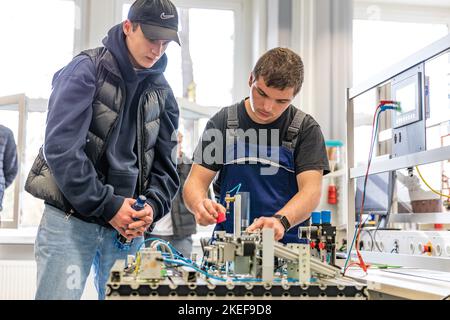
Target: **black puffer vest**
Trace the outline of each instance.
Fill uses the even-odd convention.
[[[105,183],[108,166],[105,156],[105,151],[111,134],[115,128],[119,119],[119,115],[125,103],[125,84],[116,61],[110,52],[104,47],[85,51],[81,55],[88,55],[92,60],[96,68],[96,92],[92,106],[93,112],[92,120],[86,140],[85,153],[94,165],[100,180]],[[139,100],[137,131],[137,152],[139,175],[136,194],[141,194],[149,185],[149,178],[155,157],[154,149],[160,128],[160,116],[170,89],[162,75],[161,78],[144,79],[147,89],[144,89]],[[109,223],[102,218],[88,217],[77,212],[65,198],[57,186],[43,154],[42,147],[32,167],[25,185],[25,190],[34,196],[43,200],[47,203],[67,213],[86,221],[110,227]]]

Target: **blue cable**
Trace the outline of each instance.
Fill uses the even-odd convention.
[[[175,256],[175,254],[181,257],[183,257],[183,255],[174,247],[168,242],[164,240],[157,238],[151,238],[147,239],[140,244],[137,250],[138,253],[146,243],[150,242],[159,241],[167,245]]]
[[[209,278],[224,282],[226,282],[226,279],[214,276],[200,269],[196,266],[192,264],[181,261],[170,259],[165,258],[163,261],[171,264],[175,264],[190,267]],[[264,281],[262,279],[252,278],[235,278],[231,280],[234,282],[260,282]],[[298,282],[298,279],[288,278],[288,282]],[[277,282],[281,282],[283,280],[281,279],[276,279],[273,281]]]
[[[351,250],[353,247],[357,237],[357,232],[355,232],[355,234],[353,238],[349,253],[346,260],[344,267],[344,272],[346,268],[351,255]],[[363,224],[364,224],[368,221],[369,217],[367,217]],[[358,223],[361,224],[361,221]],[[359,224],[358,227],[359,229]]]
[[[371,141],[371,149],[369,153],[369,160],[368,165],[370,165],[373,156],[373,152],[375,145],[375,140],[377,135],[378,129],[379,120],[381,113],[390,109],[384,109],[389,107],[381,107],[381,110],[379,110],[376,119],[374,134]],[[360,221],[359,220],[359,225],[358,225],[350,247],[348,253],[349,251],[344,267],[344,271],[346,270],[349,260],[351,256],[351,251],[355,243],[358,233],[359,226],[364,222]],[[363,189],[362,201],[365,202],[366,192],[367,183],[368,179],[368,174],[365,178],[364,182]],[[366,219],[365,223],[369,219]],[[363,210],[363,208],[360,209]]]
[[[390,105],[385,105],[381,107],[377,115],[375,126],[374,136],[372,137],[371,148],[369,155],[369,159],[368,166],[371,163],[373,155],[375,143],[376,135],[377,137],[378,127],[379,121],[381,113],[382,113],[388,110],[394,110],[400,112],[401,112],[401,108],[399,105],[395,105],[389,104]],[[350,247],[349,254],[347,257],[344,267],[344,271],[346,269],[348,262],[350,258],[351,254],[350,254],[356,240],[356,239],[358,232],[355,232],[355,234]],[[368,174],[365,178],[364,182],[363,189],[362,201],[365,202],[366,193],[366,189],[368,180]],[[368,217],[364,223],[364,225],[367,221],[369,217]],[[362,221],[358,222],[361,226]],[[359,225],[358,228],[356,229],[359,229]]]
[[[172,264],[175,264],[183,266],[191,267],[192,268],[198,272],[208,277],[209,278],[214,279],[220,281],[226,281],[225,279],[221,278],[211,275],[204,271],[200,269],[193,265],[180,261],[169,259],[164,259],[164,263],[165,262]]]
[[[381,112],[383,112],[387,110],[395,110],[400,112],[401,110],[402,109],[398,106],[392,105],[386,105],[381,107]]]
[[[242,183],[239,184],[229,191],[227,191],[227,193],[231,193],[230,194],[237,189],[236,193],[235,194],[239,193],[240,189],[242,185]]]

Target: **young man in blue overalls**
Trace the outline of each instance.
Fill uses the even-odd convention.
[[[237,104],[223,109],[209,121],[194,154],[194,164],[185,185],[183,194],[186,206],[195,216],[198,224],[205,226],[215,224],[219,212],[225,212],[224,204],[227,193],[233,196],[236,191],[250,192],[250,220],[249,232],[265,228],[274,228],[275,240],[285,243],[298,243],[298,225],[308,219],[320,201],[322,177],[330,171],[323,137],[320,127],[313,118],[290,104],[301,89],[304,76],[302,60],[297,54],[287,48],[275,48],[263,55],[254,67],[249,80],[250,96]],[[220,188],[219,204],[207,198],[207,190],[218,172],[217,184]],[[216,230],[224,230],[228,233],[233,233],[233,217],[228,214],[226,222],[217,224]]]

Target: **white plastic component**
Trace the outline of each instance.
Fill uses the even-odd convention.
[[[377,230],[379,231],[364,232],[361,236],[361,240],[364,244],[363,251],[368,251],[379,252],[381,248],[385,253],[390,253],[393,248],[398,248],[398,253],[403,254],[420,256],[424,256],[425,245],[432,244],[432,255],[436,257],[450,257],[450,232],[446,231],[403,231]],[[370,246],[370,241],[375,241],[372,246]],[[435,247],[439,245],[440,249],[440,254],[437,248]],[[382,248],[380,243],[384,243]]]
[[[409,248],[410,250],[410,254],[414,254],[415,250],[415,246],[413,242],[410,242]]]
[[[423,246],[423,245],[420,241],[418,245],[419,254],[422,254],[424,249]]]
[[[153,248],[148,248],[141,250],[140,255],[141,253],[141,258],[138,277],[139,280],[148,280],[163,279],[162,272],[163,267],[162,256],[161,252],[157,251],[157,249]]]
[[[433,250],[436,256],[441,256],[442,254],[442,249],[440,245],[438,243],[434,248],[434,250]]]
[[[274,277],[274,271],[273,273],[274,267],[274,230],[270,228],[264,228],[262,232],[262,238],[263,242],[262,249],[263,253],[262,260],[262,278],[264,282],[272,282]]]

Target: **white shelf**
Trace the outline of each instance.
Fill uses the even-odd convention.
[[[450,213],[427,213],[405,214],[400,213],[398,214],[391,214],[389,218],[389,222],[394,223],[410,223],[429,224],[433,223],[446,224],[450,224]]]
[[[342,170],[338,170],[330,173],[324,176],[323,178],[327,179],[336,178],[344,177],[345,175],[345,169],[340,169]]]
[[[38,227],[35,228],[30,228],[8,229],[0,229],[0,245],[20,244],[29,245],[33,245],[35,242]]]
[[[371,263],[386,264],[407,267],[420,268],[439,271],[448,272],[450,269],[450,258],[446,257],[427,256],[423,256],[400,254],[396,254],[376,252],[362,251],[361,250],[361,254],[365,262]],[[352,258],[357,259],[356,251],[351,251]]]
[[[441,161],[445,161],[449,159],[450,151],[450,146],[440,148],[416,153],[391,159],[376,161],[372,163],[369,174],[371,175],[374,174],[398,170],[406,168],[414,167],[418,165],[423,165],[437,162]],[[350,178],[352,179],[366,176],[367,165],[363,165],[365,166],[350,169]]]

